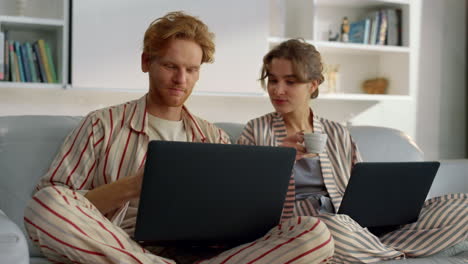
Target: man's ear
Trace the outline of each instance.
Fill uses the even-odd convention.
[[[143,52],[141,55],[141,66],[142,72],[146,72],[145,73],[149,71],[150,61],[151,63],[149,55],[147,55],[147,54]]]

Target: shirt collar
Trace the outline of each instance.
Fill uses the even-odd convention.
[[[146,102],[147,94],[145,94],[145,95],[135,101],[135,102],[131,116],[130,124],[130,128],[139,133],[143,133],[147,134],[147,123]]]
[[[130,124],[130,128],[135,131],[139,133],[143,133],[148,135],[147,128],[148,130],[148,120],[147,116],[148,114],[146,110],[147,104],[146,100],[148,95],[146,94],[136,101],[133,109]],[[189,140],[196,142],[206,142],[206,137],[202,130],[200,125],[197,121],[197,118],[193,115],[190,112],[184,105],[182,108],[182,120],[186,129],[186,131],[189,136]]]

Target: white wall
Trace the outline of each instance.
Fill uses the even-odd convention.
[[[466,133],[465,84],[465,44],[464,0],[424,0],[421,39],[421,53],[420,58],[411,63],[419,63],[420,73],[412,77],[412,81],[420,84],[417,100],[417,123],[414,119],[416,101],[389,101],[385,102],[367,101],[313,100],[311,104],[318,115],[342,122],[352,119],[355,125],[375,125],[392,127],[401,130],[414,137],[425,153],[428,159],[449,158],[460,158],[466,155],[464,150]],[[0,115],[46,114],[55,115],[83,115],[95,109],[120,103],[140,97],[145,91],[91,90],[74,89],[58,90],[11,88],[0,88]],[[213,122],[243,122],[273,110],[266,97],[216,96],[193,95],[187,104],[193,112]],[[203,73],[201,80],[213,77]],[[0,6],[8,0],[0,0]]]
[[[424,152],[426,159],[466,158],[466,128],[467,124],[466,107],[466,0],[424,0],[422,13],[421,46],[420,52],[419,93],[417,97],[417,118],[416,141]]]
[[[140,56],[142,49],[144,32],[151,22],[171,11],[182,10],[189,14],[199,17],[215,35],[216,48],[215,63],[203,65],[202,74],[210,78],[201,78],[197,85],[199,90],[208,92],[243,93],[255,94],[259,87],[256,81],[263,55],[268,49],[268,5],[266,0],[239,0],[235,1],[199,0],[195,2],[191,0],[161,0],[157,1],[149,0],[140,1],[128,0],[82,0],[73,2],[72,57],[72,86],[82,88],[123,89],[146,89],[148,85],[147,77],[141,72]]]

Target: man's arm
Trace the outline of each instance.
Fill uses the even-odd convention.
[[[72,189],[83,195],[92,202],[103,215],[115,209],[119,208],[132,198],[139,196],[141,184],[142,171],[128,177],[124,177],[117,181],[108,184],[93,188],[92,184],[96,177],[104,177],[103,173],[98,173],[99,161],[104,159],[101,157],[105,152],[105,142],[104,138],[109,125],[101,120],[104,117],[91,113],[84,118],[80,123],[66,138],[47,173],[40,181],[36,188],[36,191],[49,186],[60,186]]]
[[[68,135],[59,150],[48,171],[40,180],[36,187],[36,191],[49,186],[58,186],[67,187],[83,194],[89,189],[94,179],[99,159],[95,154],[97,149],[98,151],[103,144],[101,139],[100,143],[94,139],[104,137],[104,131],[99,126],[100,121],[91,113],[82,119],[78,126]]]
[[[85,196],[103,215],[112,211],[124,205],[128,201],[135,198],[140,197],[141,185],[143,177],[143,166],[136,174],[131,176],[125,177],[112,183],[101,186],[87,192]]]

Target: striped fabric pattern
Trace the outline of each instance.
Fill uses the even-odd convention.
[[[123,229],[119,228],[103,215],[81,194],[66,187],[59,186],[45,187],[36,193],[25,211],[25,226],[31,239],[48,259],[54,263],[140,263],[176,264],[172,260],[161,258],[146,251],[133,241]]]
[[[143,263],[159,264],[176,263],[173,259],[158,256],[143,248],[137,243],[122,229],[115,225],[98,211],[83,195],[66,187],[58,186],[42,188],[32,199],[25,214],[25,225],[30,237],[41,249],[48,259],[55,263],[119,263],[126,264]],[[325,224],[316,218],[308,217],[293,217],[274,228],[263,237],[251,242],[226,251],[205,261],[201,260],[197,263],[239,263],[275,263],[279,264],[290,263],[329,263],[334,247],[333,239]],[[183,258],[177,258],[178,263],[193,263],[193,256],[188,262]]]
[[[387,245],[404,252],[408,257],[414,257],[431,255],[456,244],[467,240],[468,232],[468,194],[464,193],[456,193],[428,199],[425,203],[421,211],[417,222],[402,226],[400,229],[387,234],[381,237],[381,241]]]
[[[322,173],[325,185],[335,208],[339,208],[340,203],[347,185],[352,167],[356,162],[361,161],[361,157],[355,145],[346,129],[337,123],[320,118],[314,115],[313,122],[315,133],[326,133],[328,138],[325,151],[319,155]],[[287,135],[286,128],[282,117],[279,113],[274,112],[252,120],[248,122],[237,143],[247,145],[256,145],[279,146]],[[285,207],[283,214],[283,220],[293,216],[295,197],[295,185],[294,176],[292,175],[287,195]]]
[[[378,238],[346,215],[326,214],[319,215],[308,200],[294,201],[294,181],[292,176],[288,193],[287,208],[293,208],[294,215],[316,216],[326,223],[335,240],[335,252],[333,260],[336,263],[371,263],[385,260],[409,257],[420,257],[434,254],[467,239],[468,217],[468,203],[467,194],[449,194],[426,201],[417,222],[412,224],[406,225],[397,230]],[[358,150],[346,128],[338,123],[313,115],[314,133],[327,133],[328,139],[325,151],[319,155],[324,182],[336,211],[338,210],[354,164],[362,160]],[[238,142],[239,144],[279,146],[286,135],[286,128],[284,121],[279,113],[274,112],[252,120],[248,122]],[[287,213],[286,218],[291,216]]]
[[[123,206],[111,214],[103,215],[84,196],[87,191],[133,174],[145,164],[148,140],[148,120],[146,110],[146,95],[141,98],[124,104],[95,111],[86,116],[77,127],[69,134],[45,176],[40,180],[32,199],[25,210],[25,227],[31,239],[41,250],[46,257],[54,263],[176,263],[173,259],[157,256],[131,239],[133,228],[122,229],[121,225],[127,216],[128,202]],[[322,221],[311,217],[294,217],[272,229],[270,233],[254,242],[227,251],[209,260],[209,263],[312,263],[328,262],[333,255],[334,245],[332,236]],[[182,116],[188,142],[230,143],[228,135],[217,127],[193,115],[184,106]]]
[[[102,109],[92,112],[82,119],[78,127],[69,134],[45,176],[41,178],[36,190],[49,186],[64,186],[84,194],[89,190],[133,174],[145,163],[147,147],[149,140],[148,131],[149,127],[146,109],[146,95],[139,99],[123,104]],[[186,129],[188,142],[230,143],[229,137],[225,132],[206,121],[193,115],[184,107],[182,113],[182,120]],[[116,225],[120,225],[128,207],[128,203],[110,217]]]
[[[312,203],[309,199],[304,199],[300,200],[296,200],[294,208],[294,215],[301,216],[318,216],[319,214],[318,212]]]

